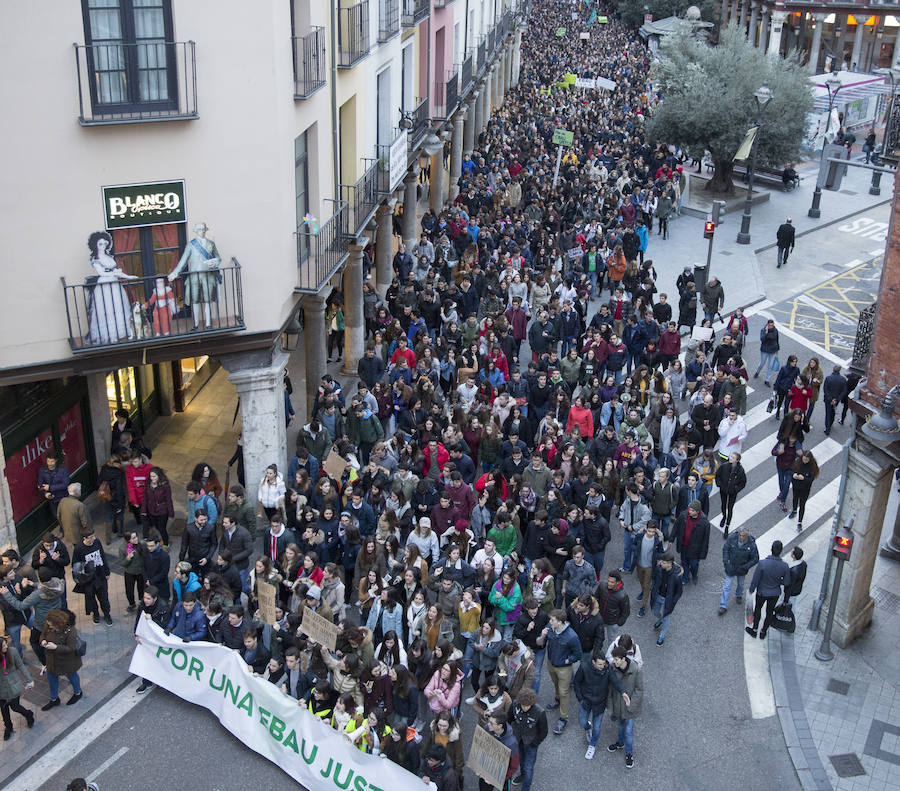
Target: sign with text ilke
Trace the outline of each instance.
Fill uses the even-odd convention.
[[[338,626],[332,623],[306,606],[303,611],[301,626],[301,630],[310,638],[316,642],[325,646],[330,650],[335,650],[338,634],[340,630]]]
[[[506,778],[510,756],[510,749],[480,726],[475,728],[472,744],[469,754],[467,764],[476,775],[497,788],[503,788],[506,782]]]
[[[186,222],[184,187],[184,180],[164,182],[108,186],[102,188],[105,226],[107,230],[111,229]]]

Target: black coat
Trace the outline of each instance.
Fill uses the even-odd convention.
[[[601,671],[596,669],[592,663],[581,662],[574,676],[574,688],[576,697],[585,707],[590,708],[593,717],[597,717],[605,713],[610,683],[622,693],[623,688],[616,674],[612,673],[609,665]]]
[[[180,560],[189,560],[193,565],[197,565],[199,561],[204,558],[207,560],[207,568],[212,569],[212,561],[215,555],[217,547],[215,525],[209,521],[201,528],[194,522],[186,526],[182,539],[179,556]]]
[[[822,385],[823,401],[827,403],[833,400],[837,402],[841,402],[848,392],[848,384],[847,379],[842,375],[833,373],[826,377]]]
[[[660,596],[664,596],[663,616],[669,616],[683,593],[683,573],[681,567],[677,564],[673,564],[672,569],[668,572],[668,576],[665,594],[661,594],[660,589],[666,574],[658,561],[653,569],[651,581],[652,598],[653,602]]]
[[[686,511],[677,517],[672,537],[675,541],[677,550],[688,558],[705,559],[708,553],[710,532],[710,525],[708,519],[701,513],[692,532],[688,544],[684,543],[685,530],[688,513]]]
[[[541,635],[542,630],[549,625],[549,616],[544,610],[539,609],[533,620],[528,612],[523,608],[522,613],[516,622],[513,631],[513,636],[534,651],[544,647],[539,645],[535,642]],[[528,627],[533,621],[534,625],[530,631]]]
[[[807,562],[802,560],[790,568],[790,579],[788,584],[785,588],[785,593],[790,596],[795,597],[801,594],[805,580],[807,571]]]
[[[727,493],[739,493],[746,485],[746,473],[740,463],[733,465],[729,462],[725,462],[719,466],[715,479],[718,486],[721,491]]]
[[[603,620],[596,609],[585,617],[581,615],[570,605],[566,610],[569,624],[578,637],[583,653],[592,653],[596,647],[602,648],[605,640],[605,630]]]
[[[160,546],[156,552],[143,552],[142,557],[144,572],[144,578],[147,584],[156,586],[159,591],[159,597],[167,603],[170,598],[170,588],[168,578],[170,566],[170,556]]]
[[[248,567],[250,557],[253,553],[253,540],[248,530],[238,523],[230,538],[224,528],[219,543],[219,550],[227,549],[232,552],[232,564],[238,569],[244,569]]]
[[[583,523],[584,533],[584,545],[586,550],[593,553],[604,552],[607,545],[611,539],[610,531],[608,521],[598,514],[597,520],[589,520],[585,519]]]
[[[135,622],[134,630],[136,631],[141,618],[145,613],[149,613],[152,621],[158,625],[161,629],[166,629],[170,616],[170,609],[167,601],[161,597],[148,609],[142,602],[138,609]]]
[[[65,580],[65,567],[69,565],[70,561],[70,555],[65,545],[62,540],[56,540],[54,545],[51,550],[51,553],[47,553],[42,544],[39,544],[33,552],[31,563],[32,567],[37,571],[42,567],[48,569],[53,577]],[[59,559],[54,559],[50,556],[52,552],[59,552]],[[43,555],[43,562],[41,559]]]

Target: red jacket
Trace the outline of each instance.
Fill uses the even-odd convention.
[[[442,473],[445,464],[449,459],[449,453],[440,442],[438,445],[438,457],[437,461],[439,469]],[[430,452],[430,448],[426,446],[424,453],[423,476],[427,476],[429,472],[431,464]]]
[[[680,354],[681,348],[681,335],[675,330],[671,330],[667,329],[661,334],[659,344],[659,353],[669,356]]]
[[[580,435],[584,438],[592,438],[594,434],[593,418],[590,410],[585,407],[578,407],[573,405],[570,409],[566,429],[566,433],[570,433],[573,426],[578,425],[580,429]]]
[[[143,464],[136,467],[129,463],[125,470],[127,488],[129,503],[136,506],[142,505],[144,497],[144,490],[148,480],[148,476],[151,468],[151,464]]]
[[[517,311],[512,308],[508,308],[504,315],[512,328],[513,336],[516,340],[522,341],[526,339],[527,332],[528,314],[520,307]]]
[[[401,356],[406,358],[410,371],[415,370],[416,362],[416,356],[412,349],[408,348],[403,352],[399,347],[393,353],[390,361],[392,365],[396,365],[398,360]]]

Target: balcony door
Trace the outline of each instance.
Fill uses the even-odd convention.
[[[94,110],[108,113],[141,110],[168,110],[177,108],[177,80],[171,0],[82,0],[91,96]]]

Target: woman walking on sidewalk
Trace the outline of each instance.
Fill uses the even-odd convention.
[[[819,474],[819,467],[811,451],[805,449],[792,467],[791,483],[793,492],[792,507],[789,518],[798,517],[797,531],[802,532],[802,523],[804,516],[806,504],[810,494],[812,484]]]
[[[59,690],[59,677],[65,675],[72,686],[74,695],[67,701],[67,705],[73,705],[83,697],[78,672],[83,662],[77,651],[77,640],[75,627],[69,623],[69,614],[63,610],[51,610],[47,615],[41,638],[41,645],[46,653],[46,664],[50,690],[50,700],[41,708],[44,712],[60,705]]]
[[[34,687],[34,682],[26,666],[16,650],[11,650],[11,637],[3,633],[0,637],[0,712],[2,716],[4,727],[4,741],[10,740],[14,729],[10,714],[10,710],[14,711],[24,717],[28,728],[34,727],[34,713],[20,705],[20,697],[23,691],[23,679],[25,689],[30,689]]]

